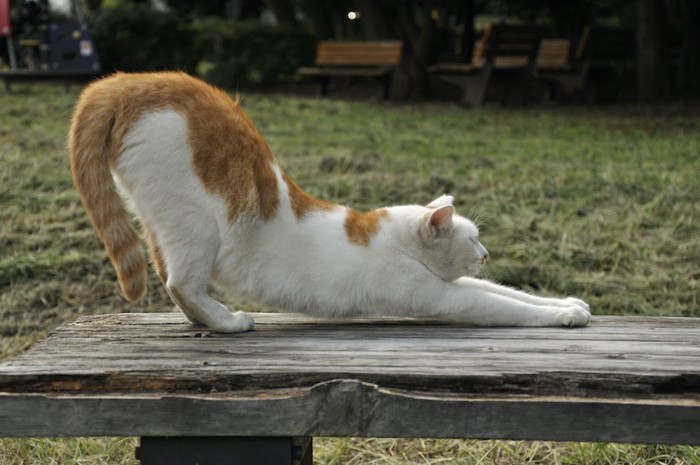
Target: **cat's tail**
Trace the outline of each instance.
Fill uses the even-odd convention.
[[[120,153],[121,135],[116,128],[115,106],[108,95],[100,95],[99,83],[87,88],[81,96],[73,116],[69,136],[68,144],[73,181],[89,217],[99,238],[104,245],[117,274],[124,297],[131,302],[138,301],[147,291],[147,264],[143,247],[122,199],[117,190],[111,171]]]

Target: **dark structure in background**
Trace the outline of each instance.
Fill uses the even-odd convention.
[[[569,40],[572,63],[586,27],[615,27],[634,31],[634,75],[627,76],[626,97],[649,102],[670,98],[689,100],[700,100],[700,2],[692,0],[418,0],[411,2],[400,0],[208,0],[204,3],[185,0],[161,0],[156,3],[167,6],[167,11],[156,9],[154,0],[119,0],[106,9],[102,0],[74,0],[74,5],[86,7],[87,17],[106,73],[116,69],[134,70],[175,69],[195,70],[216,84],[228,87],[270,85],[295,79],[295,69],[313,64],[316,43],[326,40],[398,40],[404,44],[401,60],[392,77],[391,94],[397,98],[421,98],[428,95],[430,79],[427,71],[430,65],[447,62],[471,63],[475,42],[480,40],[485,23],[509,22],[542,26],[543,39]],[[43,1],[14,0],[14,4],[39,4]],[[9,57],[0,37],[0,53],[9,61]],[[275,17],[276,26],[260,20]],[[208,67],[204,72],[197,66],[205,62]],[[0,25],[6,22],[0,8]],[[0,28],[0,36],[9,35]]]
[[[483,24],[476,24],[475,17],[487,17],[492,22],[504,20],[543,25],[544,38],[568,39],[571,43],[571,54],[575,53],[585,28],[595,26],[616,27],[634,31],[636,39],[629,54],[636,59],[636,78],[632,77],[631,87],[637,87],[636,98],[642,101],[654,101],[666,98],[700,99],[700,2],[695,0],[419,0],[412,2],[397,0],[240,0],[232,2],[252,9],[252,5],[268,7],[275,15],[279,24],[287,28],[309,28],[319,40],[335,39],[344,40],[401,40],[404,44],[403,57],[391,84],[394,97],[415,98],[426,96],[428,89],[428,65],[440,62],[460,61],[471,64],[475,41],[479,40]],[[183,13],[191,8],[186,0],[165,0],[170,5],[177,5]],[[210,4],[231,4],[223,0],[211,0]],[[349,21],[348,12],[360,12]]]
[[[4,79],[8,90],[12,82],[42,80],[59,81],[67,83],[86,80],[98,75],[101,70],[99,58],[87,23],[84,18],[79,2],[73,2],[73,9],[76,22],[53,21],[47,0],[18,0],[11,6],[9,0],[0,0],[0,35],[5,37],[10,68],[0,71],[0,76]]]
[[[445,60],[443,55],[450,52],[458,54],[465,63],[470,63],[474,41],[479,39],[474,19],[478,15],[514,19],[527,23],[542,24],[545,29],[544,37],[570,39],[573,53],[585,27],[593,25],[613,26],[635,30],[636,44],[637,68],[637,99],[648,102],[670,97],[700,99],[700,3],[695,0],[641,0],[637,1],[615,0],[572,0],[564,2],[553,0],[424,0],[408,3],[392,0],[355,0],[354,4],[363,14],[364,28],[369,39],[400,39],[405,41],[403,73],[394,84],[394,90],[404,97],[424,95],[426,86],[425,72],[427,64]]]

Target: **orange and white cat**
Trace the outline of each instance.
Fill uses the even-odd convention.
[[[96,231],[116,269],[123,294],[130,301],[136,301],[146,293],[147,265],[142,246],[125,204],[141,223],[149,247],[150,257],[171,298],[190,321],[224,333],[252,330],[254,321],[246,312],[232,312],[207,294],[208,285],[215,284],[260,303],[288,310],[333,317],[372,316],[428,317],[477,325],[522,326],[583,326],[590,321],[589,305],[579,299],[538,297],[476,278],[489,254],[479,240],[477,226],[455,213],[452,197],[442,196],[426,206],[413,205],[388,207],[364,213],[322,201],[307,194],[285,174],[256,128],[236,103],[223,92],[183,73],[118,74],[88,85],[77,103],[68,139],[73,180]]]

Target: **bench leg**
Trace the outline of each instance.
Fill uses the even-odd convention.
[[[319,75],[318,80],[320,87],[320,95],[323,96],[327,96],[328,94],[329,82],[329,76],[320,76]]]
[[[468,105],[475,107],[481,107],[485,102],[487,93],[491,79],[491,67],[486,67],[485,69],[473,76],[467,81],[468,83],[464,90],[465,90],[465,95],[463,95],[463,102]]]
[[[529,104],[534,80],[527,72],[515,72],[503,77],[504,91],[502,97],[502,106],[506,106],[510,104],[517,105],[521,105],[525,106]]]
[[[392,74],[389,73],[377,78],[381,86],[381,98],[387,100],[390,96],[390,91],[392,80]]]
[[[142,465],[312,465],[312,438],[308,437],[294,438],[278,437],[142,437],[136,452],[136,457]]]
[[[468,107],[481,107],[485,101],[490,79],[491,70],[487,68],[476,73],[470,74],[448,73],[450,74],[438,74],[437,78],[454,86],[456,86],[460,94],[458,102]]]

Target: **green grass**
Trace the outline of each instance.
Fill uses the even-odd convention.
[[[700,189],[696,178],[700,170],[700,115],[683,107],[530,108],[469,111],[445,104],[386,104],[244,94],[243,104],[291,176],[314,195],[363,209],[397,203],[424,203],[446,192],[455,195],[459,212],[480,220],[483,241],[492,255],[486,273],[491,279],[546,294],[574,294],[591,302],[594,314],[626,314],[700,316],[697,285],[700,278]],[[15,94],[0,94],[0,359],[16,354],[54,328],[83,314],[131,311],[168,311],[173,308],[154,276],[145,303],[131,306],[120,296],[113,271],[84,214],[72,186],[64,145],[71,109],[78,92],[62,94],[45,87],[32,87]],[[330,439],[315,440],[317,464],[432,464],[455,463],[504,464],[535,463],[576,464],[700,464],[699,448],[536,442],[368,439]],[[0,440],[0,465],[23,463],[132,464],[135,440],[106,438]],[[231,304],[256,309],[244,301]]]
[[[134,450],[138,442],[137,438],[88,438],[52,439],[42,438],[40,439],[0,439],[0,464],[25,465],[116,465],[138,465],[139,463],[134,456]]]

